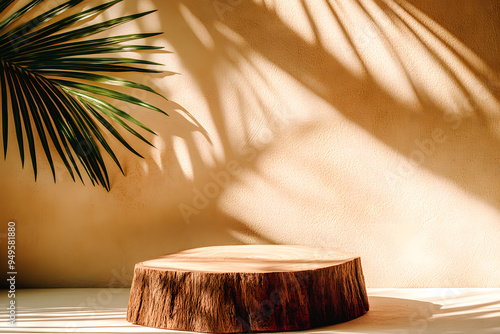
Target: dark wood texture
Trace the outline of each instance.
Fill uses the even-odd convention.
[[[300,330],[343,322],[361,316],[369,308],[360,259],[328,249],[297,246],[265,245],[246,245],[242,246],[224,246],[200,248],[164,256],[160,258],[136,264],[127,313],[127,321],[141,325],[158,328],[204,332],[232,333],[237,332]]]

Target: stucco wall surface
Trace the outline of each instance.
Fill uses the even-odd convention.
[[[22,170],[12,135],[6,161],[0,161],[0,234],[5,232],[9,220],[17,222],[17,253],[18,287],[72,287],[127,286],[130,282],[134,263],[174,251],[208,245],[252,243],[286,243],[339,248],[361,256],[367,287],[500,287],[500,31],[500,2],[496,0],[431,1],[427,0],[289,0],[285,1],[193,0],[125,0],[96,21],[156,8],[158,12],[118,28],[115,33],[165,31],[144,43],[164,46],[170,53],[146,53],[138,56],[165,64],[166,74],[129,77],[158,89],[169,101],[147,94],[135,94],[163,108],[170,116],[121,105],[157,132],[153,148],[127,137],[146,158],[139,159],[112,141],[127,175],[122,177],[117,167],[110,167],[111,191],[73,182],[61,163],[57,163],[58,181],[53,183],[48,165],[41,159],[37,183],[29,166]],[[6,254],[3,234],[1,254]],[[102,1],[88,1],[86,8]]]

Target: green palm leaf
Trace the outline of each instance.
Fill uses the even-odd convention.
[[[149,141],[133,128],[129,123],[154,134],[152,130],[130,115],[100,97],[121,101],[166,114],[161,109],[130,95],[105,87],[116,86],[146,91],[153,94],[161,95],[148,86],[115,76],[123,72],[156,73],[162,72],[144,66],[160,64],[154,62],[132,58],[100,56],[120,52],[161,49],[155,46],[122,44],[130,41],[155,36],[159,33],[146,33],[112,36],[114,37],[87,39],[93,35],[152,13],[152,11],[125,16],[94,24],[81,27],[82,21],[101,13],[122,0],[114,0],[81,12],[61,18],[62,14],[83,2],[83,0],[69,0],[50,9],[21,24],[16,23],[45,0],[32,0],[7,15],[7,11],[15,5],[15,0],[1,0],[0,5],[0,101],[4,157],[7,157],[9,132],[13,126],[23,168],[26,151],[29,155],[36,180],[37,176],[37,143],[40,143],[55,180],[56,176],[54,153],[59,157],[73,179],[77,176],[84,183],[81,170],[84,170],[92,184],[101,186],[110,191],[110,182],[102,151],[107,153],[123,173],[120,163],[103,133],[103,128],[136,156],[143,157],[122,136],[112,122],[150,145]],[[113,77],[99,72],[113,72]]]

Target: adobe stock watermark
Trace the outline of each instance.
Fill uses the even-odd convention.
[[[8,222],[8,229],[7,237],[8,235],[7,247],[8,251],[7,258],[7,276],[8,288],[7,295],[9,299],[9,303],[7,308],[8,314],[8,323],[11,327],[16,325],[16,278],[17,274],[16,267],[16,222]]]

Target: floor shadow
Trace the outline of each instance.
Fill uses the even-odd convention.
[[[331,333],[392,333],[403,334],[433,333],[451,334],[462,333],[495,334],[500,330],[498,319],[500,311],[500,302],[488,294],[498,294],[495,290],[481,291],[467,289],[457,295],[439,297],[440,293],[435,296],[440,301],[424,301],[414,299],[369,295],[370,310],[362,316],[345,323],[297,332],[310,334]],[[16,327],[9,327],[4,323],[0,324],[0,333],[66,333],[70,332],[89,333],[164,333],[164,330],[132,325],[125,321],[129,293],[129,289],[108,290],[104,289],[39,289],[35,290],[20,290],[17,297],[20,304],[18,310],[18,323]],[[7,310],[0,311],[0,316],[7,316]],[[8,298],[3,294],[2,303]],[[171,333],[185,333],[187,332],[169,331]],[[424,296],[426,289],[421,289]]]
[[[407,299],[372,296],[369,297],[370,309],[366,314],[349,322],[307,331],[309,334],[330,333],[424,333],[448,334],[459,333],[475,333],[490,334],[497,333],[500,328],[500,324],[497,317],[499,313],[498,308],[499,302],[489,303],[479,303],[463,307],[454,307],[446,308],[441,305],[429,302]],[[489,311],[486,307],[495,306]]]
[[[370,310],[364,315],[348,322],[306,331],[309,333],[347,333],[351,332],[376,333],[391,333],[395,332],[399,333],[406,330],[410,333],[424,332],[433,315],[440,311],[440,305],[416,300],[373,296],[369,296]]]

